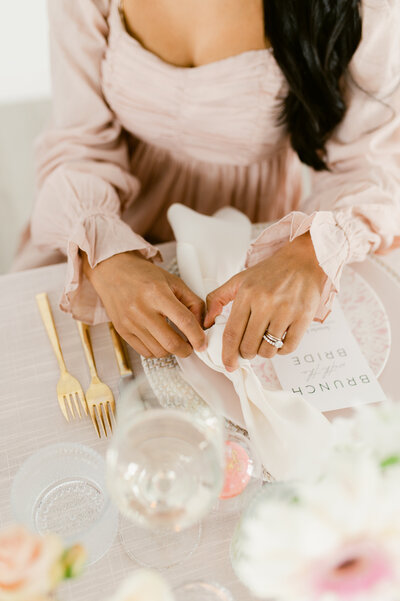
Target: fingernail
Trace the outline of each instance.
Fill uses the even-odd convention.
[[[199,351],[201,352],[205,352],[203,351],[207,350],[208,346],[206,342],[204,345],[200,347]]]

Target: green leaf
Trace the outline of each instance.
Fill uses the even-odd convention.
[[[400,456],[396,455],[393,455],[386,458],[381,461],[380,466],[384,469],[391,466],[396,465],[400,463]]]
[[[65,574],[64,578],[66,579],[70,579],[74,577],[73,570],[73,566],[69,565],[67,565],[65,570]]]

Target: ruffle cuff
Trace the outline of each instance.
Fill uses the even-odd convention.
[[[82,271],[82,262],[79,251],[84,251],[87,255],[89,264],[93,268],[99,263],[117,254],[130,251],[139,251],[146,259],[161,260],[160,250],[150,244],[139,235],[134,233],[130,227],[116,215],[93,214],[86,217],[77,224],[67,243],[67,269],[65,286],[60,302],[60,307],[63,311],[71,313],[74,318],[92,325],[109,321],[106,311],[98,295]]]
[[[341,276],[344,266],[348,263],[364,260],[368,252],[379,246],[380,239],[378,235],[371,231],[366,222],[361,218],[354,216],[350,210],[336,212],[322,211],[317,211],[309,215],[296,211],[291,213],[267,228],[253,241],[248,250],[246,260],[247,268],[271,256],[281,248],[286,243],[309,231],[319,265],[327,276],[320,303],[314,318],[315,321],[324,321],[330,312],[332,303],[339,289]]]

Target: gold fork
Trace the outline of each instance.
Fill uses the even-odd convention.
[[[91,382],[86,394],[86,399],[88,406],[91,419],[99,438],[101,438],[100,421],[106,438],[108,434],[104,417],[105,414],[110,431],[112,431],[113,426],[111,413],[115,418],[115,403],[112,391],[109,387],[100,380],[97,372],[89,330],[89,326],[81,322],[77,321],[78,328],[88,365],[91,377]]]
[[[75,419],[74,407],[77,414],[80,419],[82,416],[79,405],[79,401],[86,416],[88,412],[85,398],[80,382],[67,371],[62,352],[47,294],[42,292],[41,294],[36,295],[36,299],[43,323],[59,365],[61,375],[57,385],[57,395],[60,408],[66,420],[69,421],[67,406],[73,419]]]

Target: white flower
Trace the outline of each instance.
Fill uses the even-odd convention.
[[[330,472],[315,483],[266,485],[263,491],[256,497],[239,524],[232,546],[232,560],[235,571],[244,584],[258,597],[279,601],[337,601],[341,599],[348,601],[400,601],[400,483],[394,471],[383,472],[368,456],[358,456],[352,463],[344,461],[345,456],[341,454],[336,463],[332,461]]]
[[[350,418],[338,418],[333,421],[333,428],[336,445],[338,449],[346,449],[352,452],[368,452],[380,463],[388,465],[400,464],[400,403],[386,402],[375,405],[362,406],[356,409]]]
[[[148,570],[138,570],[131,575],[120,587],[110,601],[175,601],[168,583],[158,573]]]

